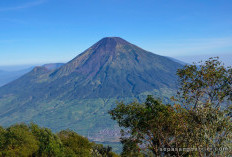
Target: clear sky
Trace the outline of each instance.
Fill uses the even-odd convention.
[[[104,37],[113,36],[119,36],[147,50],[157,54],[179,58],[192,58],[192,56],[228,56],[232,59],[232,0],[0,0],[0,66],[5,65],[36,64],[40,63],[61,62],[67,62],[99,40]]]

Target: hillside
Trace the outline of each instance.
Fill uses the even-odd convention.
[[[34,67],[33,65],[32,67],[23,69],[21,70],[8,71],[4,70],[0,70],[0,87],[9,83],[19,78],[25,74],[31,71]],[[58,68],[64,64],[62,63],[49,63],[51,64],[46,64],[42,66],[45,67],[50,70],[54,70]]]
[[[92,46],[69,62],[55,69],[49,68],[45,66],[40,67],[36,67],[30,72],[5,86],[0,88],[0,125],[7,126],[16,122],[28,122],[33,121],[42,126],[49,127],[56,131],[63,129],[70,128],[85,136],[95,136],[98,131],[109,128],[112,128],[116,125],[110,119],[107,113],[109,109],[115,106],[116,100],[123,100],[126,102],[136,99],[143,100],[147,94],[151,94],[165,98],[171,96],[176,89],[176,70],[182,66],[182,65],[166,57],[160,56],[142,49],[118,37],[108,37],[101,40]]]

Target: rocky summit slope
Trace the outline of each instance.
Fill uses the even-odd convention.
[[[170,96],[176,88],[176,70],[182,67],[182,65],[166,57],[160,56],[142,49],[118,37],[108,37],[101,40],[79,55],[69,62],[57,68],[48,68],[48,66],[36,67],[30,72],[13,82],[1,88],[0,89],[0,125],[9,125],[16,122],[28,122],[33,121],[41,125],[57,130],[69,128],[78,131],[81,135],[86,135],[99,130],[107,128],[111,128],[114,126],[107,113],[108,110],[115,106],[116,100],[123,100],[127,102],[136,99],[142,100],[148,94],[153,94],[164,98]]]

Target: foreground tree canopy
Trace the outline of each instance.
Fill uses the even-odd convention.
[[[211,58],[200,66],[196,65],[186,65],[183,69],[179,69],[177,73],[179,77],[179,89],[176,96],[174,96],[170,99],[174,102],[170,105],[164,104],[159,100],[155,99],[151,96],[148,96],[145,103],[134,102],[129,104],[119,103],[116,108],[110,111],[109,112],[113,120],[116,120],[122,129],[122,134],[121,141],[123,145],[123,149],[122,156],[196,156],[210,156],[223,155],[221,156],[231,155],[232,137],[231,109],[232,107],[232,71],[231,67],[224,67],[218,60],[218,58]]]
[[[5,129],[0,126],[0,156],[7,157],[27,157],[31,156],[38,157],[80,157],[109,157],[118,156],[112,152],[110,147],[105,147],[102,145],[91,142],[86,138],[81,136],[74,132],[70,130],[65,130],[60,132],[56,134],[52,133],[49,129],[45,128],[41,128],[35,124],[25,125],[27,124],[16,124]]]

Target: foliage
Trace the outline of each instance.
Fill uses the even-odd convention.
[[[140,150],[138,146],[133,140],[124,138],[125,139],[121,139],[123,140],[121,141],[123,145],[123,150],[121,154],[122,157],[134,157],[136,156],[141,157],[139,156],[143,157],[143,155],[144,154],[140,153]]]
[[[112,147],[109,146],[105,147],[101,144],[94,144],[93,148],[92,149],[92,156],[95,157],[118,157],[118,155],[116,153],[112,152]]]
[[[177,138],[177,133],[181,134],[182,130],[184,130],[184,124],[187,123],[181,119],[184,115],[182,112],[178,113],[177,111],[177,107],[175,108],[169,105],[163,105],[160,101],[155,99],[148,95],[146,102],[143,104],[136,102],[126,105],[123,103],[119,103],[117,107],[109,112],[114,120],[118,120],[117,121],[120,127],[123,127],[122,132],[122,137],[123,151],[122,155],[127,156],[138,156],[142,153],[147,155],[151,152],[156,155],[161,155],[160,148],[169,147],[176,148],[177,144],[181,145],[180,138]],[[178,155],[172,152],[167,152],[167,154],[172,155]]]
[[[232,132],[231,114],[232,100],[232,67],[224,67],[217,57],[215,58],[211,58],[204,63],[200,62],[201,64],[200,66],[194,65],[185,66],[183,69],[179,69],[177,73],[179,77],[180,87],[176,97],[172,99],[181,104],[187,109],[188,113],[188,118],[187,116],[189,122],[188,127],[189,128],[185,135],[188,140],[189,138],[189,143],[192,147],[208,149],[206,148],[231,148]],[[199,151],[197,155],[202,156],[227,155],[228,151],[214,151],[208,150],[204,152]]]
[[[195,109],[200,106],[204,106],[209,105],[213,106],[215,108],[219,108],[223,104],[227,105],[231,105],[232,97],[232,67],[225,68],[222,64],[217,58],[211,58],[204,63],[198,62],[202,64],[200,66],[194,65],[186,65],[184,68],[177,71],[177,75],[179,76],[179,83],[180,87],[177,93],[177,98],[182,104],[186,106],[193,105],[194,110]]]
[[[148,95],[146,102],[142,104],[137,102],[134,102],[126,105],[122,102],[117,105],[118,106],[109,112],[113,120],[116,120],[122,129],[122,136],[121,141],[123,145],[123,151],[122,155],[127,156],[139,156],[141,153],[147,156],[151,153],[157,156],[203,156],[228,155],[231,151],[219,151],[218,148],[231,149],[232,132],[231,113],[232,87],[232,70],[230,67],[226,68],[216,59],[211,58],[203,64],[199,66],[195,65],[186,65],[183,69],[179,69],[177,73],[179,77],[179,83],[180,87],[176,97],[172,97],[175,103],[174,105],[166,105]],[[185,147],[189,150],[182,151]],[[172,150],[166,151],[167,148]]]
[[[38,143],[32,133],[30,132],[28,127],[24,124],[16,124],[18,125],[14,125],[6,129],[7,130],[2,129],[0,137],[1,137],[0,146],[0,151],[2,156],[10,156],[14,157],[19,156],[29,156],[37,151],[39,147],[38,148]]]
[[[69,130],[63,130],[56,134],[52,133],[50,129],[45,128],[41,128],[37,125],[32,123],[29,125],[23,124],[19,124],[13,125],[5,129],[0,126],[0,156],[13,157],[23,156],[28,157],[28,156],[41,157],[71,157],[86,157],[90,156],[103,157],[113,156],[111,157],[118,156],[112,152],[110,147],[104,147],[103,145],[99,145],[91,142],[86,138],[79,135],[73,131]],[[92,152],[97,152],[97,155],[96,155]]]
[[[58,135],[63,144],[64,148],[67,151],[71,151],[77,155],[78,156],[83,156],[87,157],[91,155],[91,151],[92,143],[89,142],[88,139],[79,135],[73,131],[69,130],[65,130],[60,132],[59,131]]]
[[[38,126],[34,124],[31,124],[30,127],[31,131],[36,138],[39,143],[39,149],[35,154],[35,155],[40,156],[61,156],[62,152],[62,144],[59,138],[48,129],[46,128],[41,128]]]

